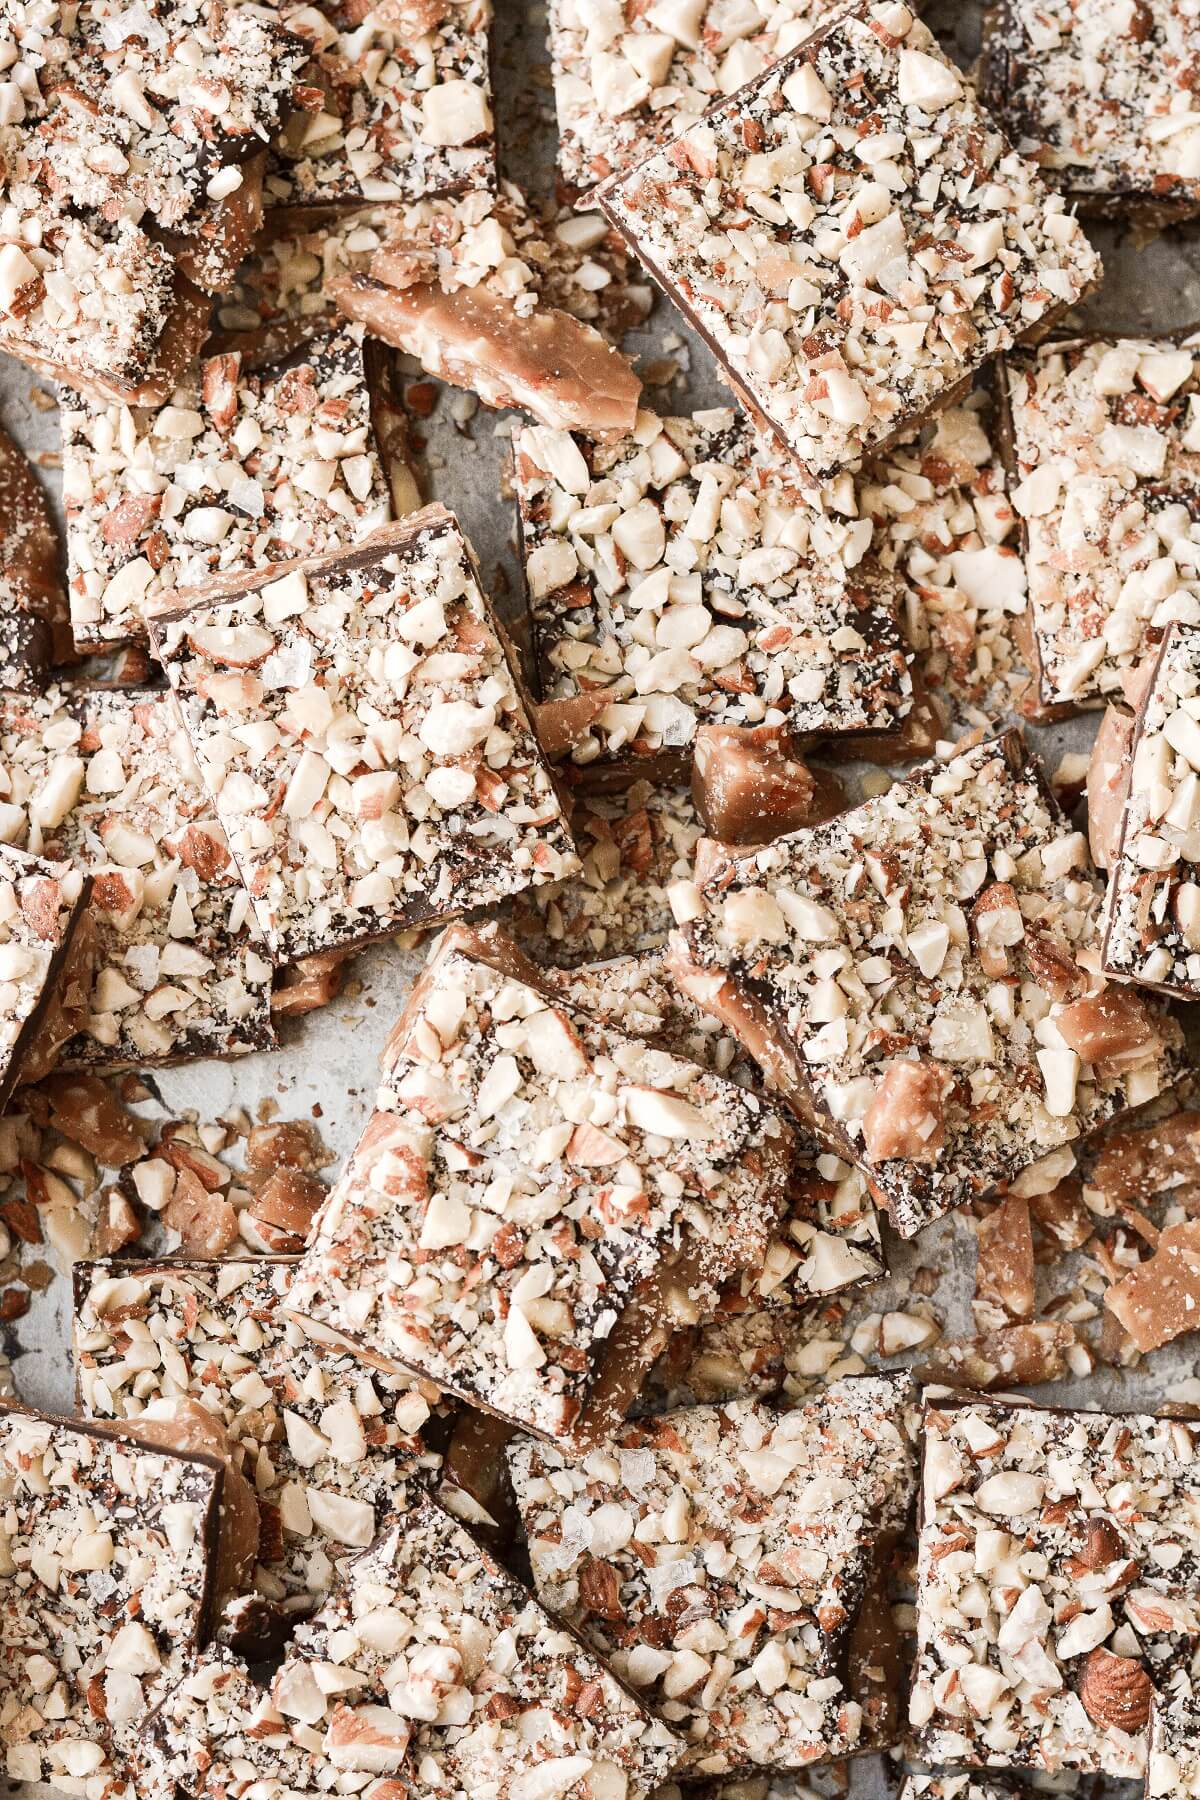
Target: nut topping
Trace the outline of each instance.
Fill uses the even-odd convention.
[[[1153,1687],[1149,1676],[1138,1661],[1114,1655],[1100,1646],[1091,1652],[1084,1667],[1079,1690],[1080,1699],[1089,1716],[1101,1726],[1132,1734],[1142,1732],[1149,1721]]]

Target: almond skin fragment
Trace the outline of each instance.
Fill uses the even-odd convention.
[[[925,1061],[899,1061],[888,1067],[863,1117],[863,1140],[871,1162],[903,1157],[907,1160],[934,1163],[945,1143],[945,1127],[942,1078],[938,1070]]]
[[[1079,1690],[1080,1700],[1089,1716],[1099,1725],[1132,1734],[1143,1730],[1148,1723],[1153,1690],[1149,1676],[1135,1659],[1116,1656],[1102,1648],[1096,1648],[1088,1655]]]

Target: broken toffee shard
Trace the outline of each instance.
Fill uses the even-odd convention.
[[[791,1308],[882,1276],[885,1271],[877,1212],[861,1173],[822,1148],[806,1132],[796,1131],[788,1167],[784,1210],[761,1266],[745,1270],[733,1279],[717,1310],[720,1319],[763,1308]],[[662,953],[649,952],[563,970],[543,970],[542,981],[573,1007],[602,1024],[677,1055],[766,1098],[760,1071],[733,1037],[671,980]]]
[[[1149,671],[1130,746],[1131,767],[1111,871],[1105,919],[1103,966],[1106,972],[1187,999],[1200,996],[1200,740],[1200,627],[1171,623]]]
[[[690,1408],[631,1423],[596,1445],[582,1465],[552,1447],[525,1440],[509,1448],[509,1459],[539,1598],[569,1623],[688,1743],[680,1773],[692,1779],[767,1768],[798,1769],[890,1743],[898,1730],[894,1687],[897,1645],[888,1656],[884,1574],[913,1492],[913,1460],[903,1414],[913,1392],[906,1376],[837,1382],[820,1398],[781,1414],[754,1402]]]
[[[361,6],[322,0],[320,5],[301,5],[285,12],[285,24],[311,47],[311,61],[301,73],[298,100],[271,146],[263,193],[270,231],[276,234],[332,208],[342,211],[367,204],[409,202],[439,195],[493,188],[497,178],[489,64],[490,0],[418,0],[374,7],[365,39]]]
[[[217,1261],[81,1262],[74,1269],[74,1335],[78,1398],[88,1414],[133,1429],[147,1406],[161,1400],[200,1400],[228,1432],[236,1464],[256,1489],[262,1526],[254,1585],[259,1595],[292,1620],[317,1606],[332,1582],[335,1563],[351,1547],[367,1547],[385,1513],[399,1506],[407,1484],[438,1467],[419,1436],[438,1398],[429,1384],[368,1369],[349,1354],[311,1338],[286,1311],[296,1258],[232,1257]]]
[[[90,403],[64,393],[61,417],[71,623],[77,643],[99,649],[116,642],[146,639],[149,612],[210,598],[253,571],[264,579],[269,566],[350,546],[390,520],[389,471],[375,412],[389,394],[390,355],[381,345],[363,344],[351,327],[319,332],[281,361],[247,367],[235,351],[202,357],[158,409]]]
[[[748,424],[728,408],[675,419],[640,412],[632,434],[600,445],[538,426],[518,429],[513,444],[524,567],[544,699],[537,718],[547,742],[562,740],[571,761],[594,776],[618,769],[672,779],[689,769],[697,730],[704,725],[779,727],[807,740],[892,729],[912,707],[912,683],[897,621],[903,586],[868,560],[849,568],[831,547],[823,519],[808,503],[793,459],[761,444]]]
[[[151,0],[139,15],[143,29],[128,30],[128,9],[109,0],[84,0],[82,5],[49,14],[27,3],[6,6],[3,27],[4,67],[20,105],[10,103],[1,129],[7,240],[0,255],[0,347],[37,369],[99,397],[158,403],[166,398],[204,337],[209,294],[228,286],[261,223],[265,142],[278,128],[305,59],[306,46],[258,8],[223,7],[208,0]]]
[[[1067,829],[1015,731],[925,767],[836,819],[742,854],[717,848],[699,882],[680,884],[672,896],[681,927],[671,964],[693,998],[727,1024],[802,1118],[865,1174],[905,1237],[1168,1086],[1182,1043],[1178,1024],[1126,988],[1103,984],[1094,955],[1101,896],[1082,835]]]
[[[0,846],[0,1108],[6,1104],[17,1084],[42,1079],[54,1066],[63,1043],[73,1035],[91,979],[92,935],[85,920],[92,882],[71,863],[48,861],[5,843]]]
[[[121,1068],[265,1048],[275,1042],[270,1020],[271,970],[225,841],[168,695],[160,690],[63,686],[38,695],[0,694],[0,770],[4,832],[27,848],[65,861],[92,877],[87,926],[95,933],[94,969],[83,987],[78,1014],[62,1053],[64,1067]]]
[[[370,268],[331,280],[327,290],[344,316],[361,324],[370,334],[417,358],[428,373],[453,385],[470,389],[489,407],[517,407],[551,429],[586,432],[599,438],[628,432],[634,424],[641,381],[626,358],[595,329],[557,306],[516,307],[512,298],[486,285],[448,287],[412,270],[406,252],[398,269],[386,246],[372,260]]]
[[[271,955],[279,962],[356,945],[415,925],[432,925],[573,873],[578,864],[556,791],[534,735],[500,627],[481,589],[475,558],[452,514],[433,505],[356,547],[244,580],[223,599],[151,620],[151,639],[169,678],[201,770]]]
[[[254,1793],[258,1800],[282,1800],[298,1792],[365,1795],[367,1800],[394,1800],[398,1790],[425,1800],[435,1795],[489,1795],[501,1800],[642,1800],[670,1775],[683,1747],[563,1624],[554,1619],[435,1502],[427,1499],[388,1520],[373,1547],[341,1563],[336,1586],[314,1618],[301,1624],[269,1688],[257,1688],[245,1665],[221,1650],[202,1658],[157,1709],[145,1739],[146,1769],[156,1793],[179,1793],[193,1800]]]
[[[1035,352],[1011,355],[1001,364],[999,437],[1012,505],[1019,517],[1028,589],[1027,609],[1017,616],[1015,627],[1032,674],[1037,712],[1045,717],[1118,699],[1166,625],[1176,618],[1200,623],[1200,527],[1195,517],[1200,481],[1200,335],[1185,331],[1155,338],[1086,337],[1052,341]]]
[[[58,529],[45,491],[21,447],[0,428],[0,642],[0,690],[36,690],[45,685],[53,664],[75,660],[75,647],[70,628]]]
[[[537,974],[495,927],[448,932],[414,990],[388,1045],[378,1110],[320,1214],[292,1291],[291,1306],[372,1364],[423,1374],[447,1391],[549,1439],[587,1438],[621,1418],[672,1328],[716,1308],[723,1289],[742,1269],[762,1267],[782,1207],[792,1139],[788,1125],[750,1093],[660,1049],[601,1026],[540,987]]]
[[[766,423],[815,484],[887,448],[955,399],[986,360],[1046,330],[1097,282],[1101,266],[1077,222],[1000,134],[930,33],[899,0],[842,12],[796,51],[630,170],[597,190],[597,202],[684,314],[706,338],[751,417]]]
[[[1116,12],[1103,0],[992,0],[981,72],[983,99],[1022,153],[1035,160],[1045,180],[1086,215],[1131,218],[1158,226],[1200,211],[1200,117],[1193,105],[1192,72],[1200,47],[1200,20],[1177,0],[1142,0]]]
[[[10,1781],[43,1781],[80,1797],[93,1793],[97,1776],[115,1779],[159,1692],[181,1676],[210,1631],[224,1475],[218,1456],[147,1447],[113,1430],[3,1406],[0,1410],[0,1473],[4,1494],[1,1524],[3,1617],[0,1630],[5,1678],[5,1770]]]
[[[751,15],[722,5],[720,0],[659,0],[645,9],[625,4],[601,12],[575,0],[550,0],[549,26],[558,132],[558,167],[567,189],[579,195],[641,159],[808,38],[843,0],[761,0]]]
[[[924,1412],[917,1606],[918,1650],[909,1712],[920,1753],[931,1761],[1056,1772],[1098,1772],[1134,1779],[1145,1773],[1152,1697],[1193,1653],[1198,1626],[1197,1554],[1200,1549],[1200,1474],[1195,1425],[1179,1419],[1049,1409],[966,1398],[930,1401]]]

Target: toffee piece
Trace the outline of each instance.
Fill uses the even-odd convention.
[[[383,1515],[399,1506],[406,1488],[438,1467],[419,1436],[437,1402],[436,1389],[366,1368],[354,1358],[309,1336],[299,1321],[284,1314],[296,1266],[294,1258],[231,1258],[218,1261],[100,1262],[75,1264],[74,1340],[79,1400],[90,1416],[135,1426],[147,1407],[161,1400],[198,1400],[227,1428],[236,1464],[257,1492],[262,1526],[254,1587],[293,1618],[319,1605],[347,1548],[368,1546]]]
[[[1104,971],[1187,999],[1200,995],[1200,741],[1200,625],[1171,624],[1154,661],[1130,744],[1131,765],[1106,904],[1103,961]]]
[[[693,997],[731,1029],[800,1115],[864,1173],[902,1236],[909,1236],[960,1204],[979,1197],[1168,1085],[1182,1044],[1176,1023],[1127,990],[1103,984],[1095,943],[1101,898],[1084,837],[1064,824],[1015,731],[921,769],[838,818],[749,852],[720,854],[699,883],[681,884],[673,896],[683,932],[671,962]]]
[[[667,293],[708,341],[750,417],[765,423],[815,484],[885,449],[955,399],[986,360],[1047,329],[1097,283],[1101,266],[1077,222],[993,125],[931,34],[900,0],[886,0],[839,14],[800,48],[596,194],[600,205]]]
[[[878,1603],[871,1578],[906,1516],[913,1485],[912,1457],[904,1426],[907,1378],[879,1377],[837,1384],[818,1400],[780,1414],[752,1401],[686,1409],[629,1425],[595,1447],[581,1464],[555,1448],[524,1439],[510,1449],[509,1458],[538,1594],[545,1604],[580,1630],[592,1647],[688,1741],[681,1773],[693,1778],[764,1768],[799,1769],[887,1742],[896,1725],[877,1675],[876,1692],[855,1639],[863,1608]]]
[[[621,1416],[673,1325],[693,1321],[740,1271],[762,1265],[783,1201],[792,1134],[782,1120],[750,1093],[677,1057],[611,1030],[565,1004],[494,927],[448,933],[418,982],[387,1047],[379,1107],[319,1217],[293,1289],[292,1306],[370,1361],[423,1374],[448,1391],[547,1438],[587,1437]]]
[[[912,705],[912,683],[897,623],[901,585],[869,561],[850,567],[831,551],[824,520],[808,503],[792,459],[759,444],[752,429],[730,409],[718,409],[678,419],[641,412],[632,436],[600,445],[534,426],[513,434],[525,574],[544,699],[538,722],[550,739],[564,739],[571,762],[594,773],[615,767],[675,776],[688,769],[700,725],[775,726],[803,737],[843,737],[895,727]]]
[[[245,1667],[225,1653],[209,1654],[165,1699],[154,1718],[145,1758],[157,1791],[240,1797],[250,1787],[259,1800],[279,1800],[294,1792],[357,1794],[387,1800],[401,1784],[410,1796],[494,1794],[500,1800],[550,1793],[566,1800],[605,1800],[618,1793],[640,1800],[667,1779],[683,1747],[564,1625],[555,1620],[435,1502],[425,1499],[387,1521],[373,1547],[342,1563],[337,1583],[317,1615],[301,1625],[268,1689],[256,1689]]]
[[[89,983],[93,939],[86,922],[92,882],[69,862],[52,862],[5,843],[0,846],[0,1108],[6,1105],[18,1083],[41,1079],[54,1066],[62,1043],[71,1036],[81,995]]]
[[[50,1781],[63,1791],[82,1797],[94,1791],[97,1776],[115,1779],[158,1693],[181,1676],[209,1630],[224,1476],[218,1457],[149,1448],[106,1429],[5,1406],[0,1409],[0,1474],[4,1495],[0,1526],[5,1568],[0,1646],[4,1668],[4,1754],[6,1775],[13,1781]]]
[[[237,351],[202,357],[164,405],[155,409],[89,403],[65,394],[61,415],[71,617],[76,643],[93,647],[146,637],[149,610],[215,596],[239,576],[353,544],[390,520],[389,471],[375,416],[392,372],[387,353],[345,327],[320,333],[279,363],[245,368]]]
[[[808,38],[830,15],[841,0],[762,0],[751,12],[710,0],[658,0],[645,9],[628,3],[600,10],[574,0],[550,0],[549,21],[560,174],[568,190],[581,194],[640,160],[654,147],[666,143],[723,97],[729,96]]]
[[[1195,1426],[1180,1419],[1065,1411],[970,1398],[929,1402],[924,1413],[917,1607],[917,1660],[909,1709],[920,1752],[930,1760],[1048,1771],[1100,1772],[1135,1780],[1145,1773],[1151,1700],[1179,1660],[1190,1655],[1200,1622],[1196,1588],[1200,1479]]]
[[[434,0],[433,4],[399,5],[386,20],[387,4],[375,8],[370,30],[363,34],[363,10],[351,2],[319,1],[280,9],[287,29],[308,44],[312,55],[300,78],[300,98],[273,143],[264,183],[264,201],[273,231],[288,230],[290,219],[302,210],[411,202],[442,194],[490,188],[497,180],[488,44],[491,0]]]
[[[151,639],[166,669],[201,770],[271,955],[279,962],[356,945],[415,925],[431,925],[573,873],[578,864],[555,789],[533,733],[501,629],[482,591],[474,556],[452,514],[434,505],[377,533],[364,545],[242,580],[227,598],[151,620]]]
[[[996,0],[989,15],[982,73],[982,97],[1021,152],[1035,161],[1047,183],[1087,214],[1137,219],[1158,226],[1200,211],[1200,114],[1193,105],[1193,70],[1200,47],[1200,19],[1178,0],[1012,0]]]
[[[1117,696],[1170,620],[1200,621],[1200,526],[1195,517],[1200,486],[1200,337],[1189,335],[1157,338],[1067,340],[1007,359],[1002,367],[1001,442],[1005,449],[1011,503],[1020,518],[1028,587],[1028,612],[1017,623],[1036,682],[1039,712],[1097,706]]]
[[[33,851],[69,862],[92,877],[88,918],[95,935],[95,974],[86,989],[80,1027],[63,1047],[64,1067],[119,1068],[264,1049],[275,1042],[270,1020],[271,970],[225,841],[168,695],[157,689],[54,688],[39,696],[0,695],[0,821],[5,835]]]
[[[784,1213],[761,1266],[743,1271],[724,1294],[717,1310],[719,1317],[761,1307],[789,1309],[877,1278],[885,1272],[877,1212],[861,1173],[821,1148],[809,1134],[796,1132],[788,1175]],[[732,1035],[671,981],[663,954],[650,952],[562,971],[543,971],[543,981],[577,1010],[629,1036],[642,1038],[761,1095],[762,1073]]]
[[[75,647],[70,628],[59,532],[45,491],[23,449],[0,428],[0,650],[0,690],[37,690],[46,684],[52,666],[75,660]]]
[[[204,294],[228,285],[260,225],[265,142],[279,126],[305,59],[305,46],[262,9],[214,5],[211,0],[148,0],[137,31],[128,30],[128,9],[110,0],[84,0],[78,7],[8,5],[2,23],[6,99],[0,129],[6,240],[0,255],[0,348],[94,396],[158,402],[165,399],[203,337],[208,308]]]

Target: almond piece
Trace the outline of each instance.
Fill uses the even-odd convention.
[[[197,625],[188,632],[187,641],[195,654],[221,666],[236,669],[248,669],[261,665],[276,647],[276,639],[263,628],[249,623],[235,626]]]
[[[1093,1650],[1088,1656],[1079,1688],[1079,1697],[1090,1718],[1103,1727],[1134,1734],[1143,1730],[1148,1723],[1153,1692],[1152,1681],[1136,1659],[1117,1656],[1101,1647]]]
[[[1010,973],[1010,958],[1007,952],[1024,938],[1024,924],[1015,890],[1008,882],[995,882],[988,886],[977,899],[971,913],[971,922],[981,967],[989,979],[999,979]]]

